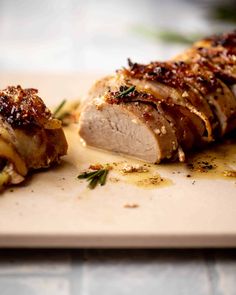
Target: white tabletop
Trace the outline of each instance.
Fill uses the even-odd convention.
[[[215,1],[138,0],[134,1],[120,0],[85,1],[63,0],[59,1],[47,0],[34,1],[28,0],[13,1],[0,0],[0,71],[26,71],[59,73],[82,72],[96,72],[107,73],[126,64],[127,56],[136,61],[147,62],[151,60],[168,58],[182,50],[186,46],[179,44],[166,44],[140,33],[140,28],[164,28],[173,29],[183,32],[206,34],[234,26],[210,21],[207,15],[208,4]],[[236,295],[236,250],[214,250],[207,250],[19,250],[0,250],[0,295],[55,295],[128,294],[132,293],[136,294],[223,295]]]

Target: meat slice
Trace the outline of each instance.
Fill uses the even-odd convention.
[[[33,169],[46,168],[59,161],[61,156],[65,155],[67,151],[67,144],[65,136],[61,126],[61,122],[53,118],[51,113],[37,94],[37,90],[33,89],[23,89],[19,86],[15,87],[8,87],[0,92],[0,177],[0,188],[7,184],[14,184],[22,182],[25,178],[29,171]]]
[[[214,119],[214,116],[208,104],[203,100],[201,100],[201,95],[197,96],[195,92],[187,85],[188,90],[185,88],[181,90],[169,86],[158,82],[129,78],[128,80],[133,86],[134,84],[137,90],[151,95],[152,102],[157,104],[161,102],[171,107],[176,106],[182,107],[187,109],[190,119],[197,116],[201,119],[202,123],[204,123],[206,131],[202,140],[205,141],[212,141],[213,126],[212,123]],[[197,109],[196,104],[200,105]]]
[[[236,75],[236,50],[236,32],[221,35],[223,36],[209,38],[197,43],[191,48],[171,61],[163,62],[152,62],[146,65],[129,62],[129,67],[116,71],[115,75],[107,77],[97,82],[88,95],[87,104],[82,112],[79,130],[80,135],[88,145],[122,153],[147,161],[158,162],[165,159],[176,159],[178,154],[180,160],[184,160],[184,152],[196,147],[201,147],[236,128]],[[154,149],[158,155],[146,158],[144,155],[146,140],[141,141],[144,148],[142,153],[136,153],[137,141],[130,142],[129,128],[133,129],[132,124],[123,130],[122,137],[117,144],[115,138],[118,137],[119,129],[115,132],[108,133],[102,131],[114,122],[120,129],[123,121],[127,123],[129,115],[131,123],[134,115],[138,117],[140,122],[150,129],[159,148]],[[110,110],[105,112],[108,124],[100,124],[99,135],[96,135],[96,120],[102,118],[104,110]],[[156,130],[163,126],[168,130],[165,136],[156,136]],[[149,110],[152,121],[142,119],[149,113],[144,109]],[[137,129],[143,130],[143,125],[137,124],[136,134],[140,134]],[[123,115],[119,117],[116,112],[127,114],[123,120]],[[123,147],[132,145],[132,148],[128,150]],[[161,117],[165,120],[160,125]],[[172,149],[168,150],[173,142]]]
[[[106,101],[101,101],[93,100],[85,106],[80,118],[80,127],[79,132],[81,137],[86,139],[86,144],[90,146],[95,146],[99,148],[128,155],[138,159],[142,159],[147,162],[154,163],[158,163],[164,158],[169,159],[177,156],[178,146],[174,130],[171,127],[166,119],[161,114],[156,111],[154,107],[148,104],[137,102],[114,104],[107,103]]]

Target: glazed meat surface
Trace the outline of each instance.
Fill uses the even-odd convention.
[[[1,171],[0,176],[0,187],[9,184],[14,184],[22,182],[30,170],[42,168],[46,168],[59,161],[61,156],[65,155],[67,151],[67,144],[65,136],[61,126],[61,122],[53,118],[51,113],[42,100],[38,95],[37,89],[23,89],[19,86],[15,87],[12,86],[0,91],[0,167]]]
[[[191,48],[171,60],[163,62],[152,62],[148,64],[139,64],[128,60],[128,67],[120,69],[116,73],[97,82],[90,91],[80,118],[79,134],[88,145],[128,155],[152,163],[158,163],[163,160],[177,160],[184,161],[186,152],[194,148],[203,147],[208,143],[218,139],[236,128],[236,31],[210,37],[195,43]]]

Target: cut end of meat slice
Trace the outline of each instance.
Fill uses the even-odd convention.
[[[85,106],[80,118],[79,133],[88,146],[90,146],[122,154],[151,163],[159,163],[162,159],[169,158],[173,156],[170,152],[174,148],[175,154],[178,147],[174,138],[172,140],[170,135],[166,136],[167,131],[163,124],[163,122],[157,118],[158,114],[153,107],[140,103],[137,109],[137,103],[130,103],[115,105],[105,103],[97,105],[94,100]],[[148,114],[155,120],[156,128],[155,127],[156,133],[152,129],[150,125],[153,122],[147,122],[142,115],[148,107]]]
[[[108,105],[98,108],[93,104],[88,104],[85,111],[82,114],[80,121],[80,125],[79,134],[85,141],[87,145],[131,156],[149,162],[160,162],[158,146],[154,133],[133,114],[120,105]]]

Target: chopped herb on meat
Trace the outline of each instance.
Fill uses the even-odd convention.
[[[135,90],[135,86],[132,86],[128,88],[119,93],[116,97],[117,98],[121,98],[127,95]]]

